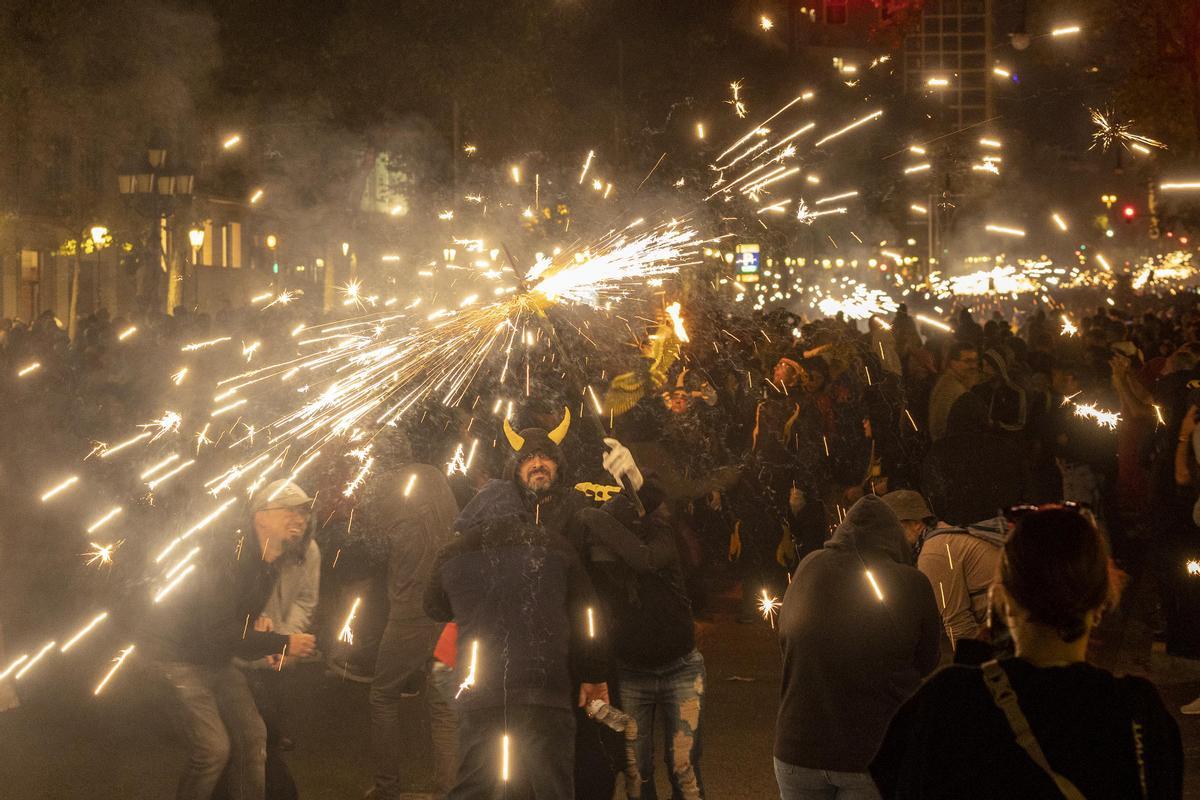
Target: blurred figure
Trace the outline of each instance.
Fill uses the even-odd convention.
[[[1182,794],[1182,754],[1178,728],[1151,683],[1140,677],[1120,678],[1085,663],[1088,639],[1104,612],[1114,606],[1119,594],[1105,539],[1082,513],[1067,507],[1049,507],[1020,516],[1003,549],[993,600],[995,611],[1012,631],[1017,657],[988,662],[981,667],[950,666],[937,673],[896,714],[870,770],[884,798],[996,798],[1180,798]]]
[[[943,371],[934,386],[930,395],[928,419],[929,436],[936,442],[947,434],[948,421],[952,409],[959,399],[966,395],[977,379],[979,355],[975,346],[969,342],[958,341],[951,344],[947,352]]]
[[[776,775],[782,800],[867,800],[878,797],[867,769],[894,711],[938,664],[941,625],[930,584],[913,566],[904,531],[895,513],[876,495],[867,495],[854,504],[824,549],[810,554],[800,563],[787,590],[779,616],[779,633],[783,659],[783,680],[774,751]]]

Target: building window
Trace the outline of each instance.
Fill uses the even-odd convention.
[[[825,0],[825,20],[826,24],[837,25],[845,25],[848,21],[848,0]]]

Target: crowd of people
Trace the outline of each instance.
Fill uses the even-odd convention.
[[[706,671],[694,629],[733,596],[738,623],[777,623],[783,668],[773,764],[781,798],[1181,797],[1182,757],[1178,729],[1149,681],[1114,676],[1087,663],[1089,637],[1131,577],[1152,589],[1155,626],[1169,654],[1199,659],[1200,521],[1200,307],[1182,294],[1081,313],[1033,306],[957,308],[946,324],[900,310],[857,323],[838,316],[810,322],[781,311],[749,318],[697,310],[682,338],[665,317],[647,329],[635,356],[593,352],[563,329],[563,362],[579,351],[578,381],[544,363],[508,415],[429,407],[418,421],[377,438],[371,479],[352,501],[324,489],[345,481],[345,466],[262,486],[164,609],[129,614],[146,674],[163,686],[190,753],[177,797],[283,798],[299,796],[282,756],[291,743],[279,706],[290,665],[321,657],[337,679],[368,682],[375,799],[401,796],[401,699],[419,692],[429,706],[436,797],[655,798],[655,748],[662,748],[673,798],[706,797],[702,766]],[[18,498],[51,470],[17,471],[18,454],[78,450],[80,441],[121,438],[132,420],[152,420],[175,382],[181,343],[223,336],[286,350],[294,311],[110,320],[102,313],[82,320],[74,343],[50,314],[31,325],[0,323],[3,391],[20,422],[7,431],[4,484]],[[39,562],[17,529],[2,542],[6,569],[26,575],[9,597],[48,594]],[[185,491],[143,503],[144,525],[191,508]],[[13,511],[34,526],[61,524],[31,502]],[[453,460],[454,446],[472,437],[484,443],[470,466]],[[100,472],[94,491],[132,491],[115,472]],[[224,366],[215,352],[194,363],[198,381]],[[179,395],[180,412],[208,408],[209,396]],[[10,681],[0,680],[0,710],[16,701]],[[36,362],[39,378],[16,375]]]

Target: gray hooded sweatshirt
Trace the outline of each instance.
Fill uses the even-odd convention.
[[[800,767],[845,772],[865,772],[884,735],[891,716],[938,664],[941,621],[929,581],[914,567],[900,522],[892,510],[876,495],[867,495],[854,505],[823,549],[809,554],[798,566],[784,598],[779,619],[779,633],[783,659],[783,679],[774,753],[778,760]]]

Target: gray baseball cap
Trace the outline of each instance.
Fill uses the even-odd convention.
[[[901,521],[936,521],[936,517],[920,493],[912,490],[896,490],[883,495],[882,499],[893,511]]]
[[[279,508],[292,508],[310,504],[314,501],[295,483],[286,479],[279,479],[270,483],[258,491],[252,498],[250,502],[250,509],[251,513]]]

